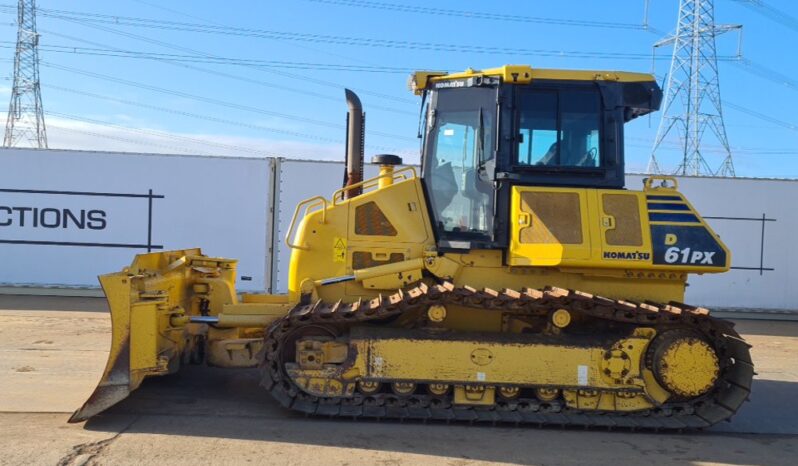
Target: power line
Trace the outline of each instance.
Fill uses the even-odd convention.
[[[43,66],[129,86],[160,93],[243,111],[261,114],[304,123],[338,129],[345,129],[344,125],[287,114],[217,99],[151,85],[107,75],[79,69],[63,65],[42,61]],[[272,132],[276,132],[314,139],[325,139],[303,133],[288,131],[257,125],[251,125],[240,122],[236,122],[239,126],[246,125],[251,127],[255,126],[259,129]],[[115,98],[91,94],[92,97],[114,100],[122,103],[177,113],[180,111]],[[377,131],[369,133],[388,138],[407,141],[416,141],[416,138]],[[67,88],[49,85],[46,87],[63,90]],[[203,117],[210,120],[216,117]],[[336,140],[327,140],[334,142],[341,142]]]
[[[218,64],[228,65],[232,64],[264,67],[306,69],[332,71],[349,71],[379,73],[409,74],[415,70],[412,68],[406,68],[383,66],[344,65],[338,64],[299,62],[275,60],[264,60],[248,58],[216,57],[210,57],[194,55],[184,55],[114,49],[94,48],[53,45],[40,45],[39,50],[50,52],[96,56],[104,56],[125,58],[166,60],[182,62]],[[0,41],[0,48],[13,48],[13,42],[7,41]]]
[[[757,118],[785,128],[794,131],[798,131],[798,125],[792,123],[777,119],[768,115],[752,110],[742,106],[731,103],[727,101],[723,101],[725,106]]]
[[[431,15],[497,21],[525,23],[548,24],[562,26],[571,26],[618,29],[644,30],[644,26],[640,24],[600,21],[553,18],[496,13],[417,6],[360,0],[306,0],[312,2],[349,7],[374,9],[426,15]]]
[[[726,125],[729,128],[742,128],[764,130],[778,130],[787,129],[782,127],[771,124],[754,124],[734,123],[730,123]]]
[[[317,71],[342,71],[388,73],[411,73],[418,69],[427,69],[423,67],[399,67],[383,65],[353,65],[254,59],[256,58],[243,58],[225,57],[207,54],[203,55],[185,55],[115,49],[96,49],[50,45],[52,51],[127,57],[156,59],[217,64],[231,64],[256,67],[307,69]],[[435,50],[486,53],[492,53],[503,50],[516,51],[528,54],[552,57],[583,58],[606,58],[670,60],[665,56],[654,56],[644,53],[576,51],[568,51],[549,49],[505,49],[497,47],[486,47],[471,51],[470,46],[451,44],[436,44],[446,47],[452,47],[452,50],[434,49]],[[730,62],[765,69],[748,59],[743,59],[734,55],[718,56],[719,61]],[[403,101],[412,102],[408,99],[397,99],[393,96],[360,90],[364,93]],[[130,37],[143,39],[143,37],[109,29],[101,28],[105,31]],[[170,47],[166,42],[149,40],[155,44]],[[327,81],[323,83],[340,87],[340,84]],[[67,37],[52,31],[48,31],[48,34]],[[307,77],[296,75],[290,75],[307,81]],[[100,28],[96,25],[83,24],[91,27]],[[437,71],[452,71],[444,70],[434,67]],[[169,48],[180,48],[175,45]],[[407,44],[419,44],[417,43],[407,42]],[[769,69],[769,73],[777,73]]]
[[[777,71],[755,62],[750,59],[741,57],[741,41],[738,45],[738,52],[737,56],[717,56],[719,62],[727,62],[736,66],[740,69],[748,73],[770,81],[784,86],[792,90],[798,90],[798,81]],[[646,31],[662,36],[664,33],[658,31],[658,30],[647,25]],[[741,3],[762,3],[758,0],[731,0]],[[654,61],[661,58],[653,56]]]
[[[151,85],[103,74],[75,68],[46,61],[40,62],[46,67],[56,69],[94,78],[122,84],[128,86],[146,90],[211,104],[270,116],[275,116],[290,120],[335,128],[340,128],[342,125],[295,116],[244,105],[212,98],[188,93],[181,91]]]
[[[793,148],[768,148],[742,147],[732,146],[731,148],[735,153],[752,154],[785,155],[798,154],[798,150]],[[724,147],[717,145],[704,145],[706,151],[709,152],[722,153],[726,151]],[[674,142],[668,142],[661,146],[667,149],[680,149],[681,145]],[[641,137],[627,136],[626,140],[633,141],[650,142],[650,139]],[[638,147],[642,147],[644,146],[628,144],[631,146]]]
[[[152,28],[174,31],[194,32],[277,40],[285,40],[342,45],[434,51],[439,52],[454,52],[492,54],[510,54],[528,56],[562,57],[575,58],[613,58],[635,60],[650,60],[652,55],[645,53],[588,51],[575,51],[544,49],[510,48],[495,46],[452,44],[352,37],[331,35],[288,32],[202,24],[176,22],[143,18],[115,16],[56,10],[46,10],[45,16],[86,25],[118,34],[128,35],[119,31],[100,27],[99,24]],[[213,55],[175,46],[137,35],[139,39],[173,48],[209,56]],[[328,83],[340,87],[338,83]]]
[[[333,97],[328,95],[274,83],[244,76],[237,75],[180,62],[157,58],[152,58],[153,60],[173,66],[187,69],[246,83],[300,94],[316,98],[338,102],[340,102],[340,97]],[[102,44],[84,39],[51,31],[41,30],[46,34],[96,46],[102,46]],[[370,104],[368,109],[374,109],[388,112],[413,116],[417,116],[417,112],[411,112],[383,106]],[[122,49],[114,48],[111,50],[122,51]]]
[[[166,60],[174,62],[219,64],[234,64],[261,67],[304,69],[318,71],[347,71],[402,74],[412,72],[415,68],[378,65],[367,66],[301,62],[222,57],[216,56],[165,54],[160,53],[128,50],[76,47],[51,45],[42,46],[42,50],[63,53],[145,59]],[[776,71],[754,62],[750,59],[731,56],[720,56],[718,60],[732,63],[741,69],[752,74],[782,85],[793,90],[798,90],[798,81]],[[391,111],[396,110],[378,106],[377,109]],[[669,57],[654,57],[664,61]],[[415,113],[407,112],[402,112],[410,115]],[[55,35],[62,35],[55,33],[51,33]]]
[[[730,102],[724,99],[722,103],[724,107],[728,107],[750,115],[770,123],[776,126],[761,126],[738,124],[726,124],[727,127],[741,127],[757,129],[785,129],[794,130],[796,129],[796,125],[792,123],[777,119]],[[656,74],[656,78],[661,81],[664,77]],[[738,60],[734,60],[733,62],[740,61]]]
[[[753,157],[768,156],[793,156],[798,155],[798,151],[794,150],[780,150],[776,151],[772,150],[770,151],[766,150],[760,151],[739,151],[735,150],[735,156],[749,156]],[[667,151],[674,153],[678,153],[682,148],[675,146],[669,146],[664,148]],[[626,144],[626,147],[645,148],[650,149],[650,145],[638,144]],[[706,152],[711,152],[722,153],[722,151],[713,150],[709,150]]]
[[[146,56],[151,59],[156,59],[161,58],[161,61],[169,62],[171,60],[164,58],[170,54],[159,54],[144,52],[139,52],[121,51],[120,54],[125,53],[138,54],[143,57]],[[794,129],[796,127],[794,125],[771,118],[765,120],[783,127],[790,129]],[[237,76],[233,75],[229,75],[205,69],[200,69],[201,71],[208,72],[225,76],[230,77],[234,79],[242,79],[242,77]],[[555,53],[559,56],[571,56],[571,52],[553,51],[550,50],[545,52]],[[637,58],[631,58],[630,54],[616,53],[608,53],[604,55],[606,56],[608,54],[618,57],[618,56],[633,59]],[[191,59],[196,59],[201,58],[201,56],[196,56],[186,55],[181,57],[190,62]],[[745,64],[753,69],[757,67],[751,62],[746,60]],[[723,59],[731,61],[734,63],[738,63],[733,58],[723,57],[718,58],[723,60]],[[204,57],[208,60],[212,60],[214,56],[209,54],[205,54]],[[173,55],[171,61],[179,60],[181,56]],[[176,65],[183,66],[191,68],[196,68],[183,64],[185,63],[175,63]],[[104,30],[115,33],[120,33],[120,31],[115,31],[105,28],[101,28]],[[164,43],[160,41],[156,41],[160,46],[169,46]],[[248,63],[247,66],[258,66],[258,64],[254,63]],[[323,66],[323,64],[310,64],[309,62],[308,66],[311,67],[315,65]],[[225,57],[217,57],[215,58],[221,61],[226,59]],[[631,54],[637,56],[642,57],[648,55],[640,54]],[[132,35],[128,35],[128,37],[132,36],[138,38],[142,37],[134,34]],[[760,118],[765,115],[760,114],[754,115]],[[386,68],[390,67],[380,67],[378,66],[373,69]],[[323,96],[332,100],[338,100],[332,98],[328,96]],[[532,51],[532,49],[518,49],[521,50],[527,50]],[[411,114],[411,112],[402,112],[404,113]],[[586,52],[591,54],[594,52]],[[97,24],[92,26],[97,27]],[[299,92],[308,93],[303,91]],[[577,53],[583,53],[582,51]],[[234,58],[229,60],[235,60]],[[51,46],[54,47],[59,47],[57,46]],[[773,76],[771,73],[771,77]]]
[[[141,0],[133,0],[138,3],[170,12],[179,15],[202,21],[207,21],[203,18],[170,8],[148,2]],[[296,47],[317,52],[321,52],[326,55],[330,55],[362,63],[366,63],[364,60],[330,52],[327,50],[323,51],[314,48],[292,44]],[[359,92],[366,94],[406,103],[416,104],[416,101],[392,96],[384,94],[379,94],[359,89],[355,89]],[[271,71],[285,76],[294,78],[298,77],[309,81],[308,77],[283,72]],[[341,85],[327,81],[311,80],[315,83],[325,85],[332,85],[336,87],[341,87]],[[218,26],[225,27],[225,25],[214,21],[209,22]],[[370,108],[375,108],[385,110],[389,109],[372,105]],[[405,113],[391,109],[397,113]],[[323,70],[323,68],[317,68],[314,70]]]
[[[131,50],[81,47],[58,45],[40,45],[38,50],[48,52],[94,56],[102,56],[126,58],[156,60],[165,60],[177,62],[234,65],[243,65],[261,67],[300,69],[319,71],[344,71],[397,74],[410,74],[417,68],[407,67],[397,67],[382,65],[350,65],[326,63],[303,62],[279,60],[265,60],[253,58],[244,58],[213,56],[171,54]],[[728,57],[719,57],[721,61],[727,62],[737,66],[743,70],[794,90],[798,90],[798,80],[792,78],[755,62],[747,58]],[[12,48],[14,42],[8,41],[0,41],[0,48]],[[663,61],[669,57],[662,57]],[[442,69],[439,71],[452,71]]]
[[[106,15],[101,15],[75,12],[70,15],[44,15],[51,17],[93,28],[115,34],[143,41],[164,47],[185,52],[202,55],[208,57],[214,57],[215,55],[208,53],[143,36],[102,26],[100,24],[139,26],[170,30],[186,30],[190,32],[203,32],[186,29],[180,29],[177,25],[186,23],[180,23],[157,20],[139,19],[143,21],[150,21],[155,24],[148,26],[144,23],[137,23],[127,24],[122,17],[114,17]],[[306,82],[314,83],[319,85],[341,89],[347,87],[342,84],[323,79],[288,73],[272,69],[251,67],[260,71],[292,78]],[[408,99],[358,88],[357,92],[362,94],[409,104],[417,104],[416,100]],[[120,21],[91,19],[95,16],[111,18],[118,18]],[[214,26],[207,26],[216,30],[221,28]],[[241,66],[250,67],[243,63]],[[81,15],[88,17],[81,19]],[[169,26],[172,22],[176,26]]]
[[[344,71],[397,74],[408,74],[418,69],[409,67],[396,67],[381,65],[349,65],[325,63],[304,62],[213,56],[172,54],[118,49],[96,48],[56,45],[40,45],[40,50],[57,53],[155,60],[163,60],[175,62],[235,65],[243,65],[256,67],[302,69],[318,71]],[[798,81],[754,62],[750,59],[731,56],[720,56],[719,61],[730,62],[751,73],[798,91]],[[11,41],[0,41],[0,48],[10,48]],[[47,33],[75,39],[76,38],[52,32]],[[440,71],[452,72],[450,70],[440,69]],[[670,58],[660,57],[662,61]]]
[[[343,144],[343,141],[309,134],[275,128],[249,123],[221,118],[152,105],[84,91],[52,85],[48,85],[47,88],[69,93],[123,104],[191,118],[256,130],[287,135],[324,142]],[[408,152],[405,150],[400,150],[396,148],[377,145],[367,144],[367,147],[377,150],[392,152]],[[411,141],[415,141],[415,138],[406,138]]]
[[[269,116],[274,116],[304,123],[340,129],[343,125],[281,113],[221,100],[215,99],[151,85],[107,75],[75,68],[42,60],[41,65],[46,67],[125,85],[151,91],[211,104],[218,105],[234,109],[259,113]],[[724,100],[724,104],[731,108],[758,118],[783,128],[794,130],[798,129],[796,125],[771,117]],[[416,139],[409,137],[379,132],[369,133],[401,140],[411,141]],[[315,137],[300,133],[293,133],[299,136]],[[98,98],[110,99],[109,97],[94,95]],[[259,127],[258,129],[273,130],[269,128]],[[56,86],[48,85],[47,87],[59,88]],[[145,104],[131,103],[141,106]],[[274,130],[275,133],[281,130]]]
[[[168,64],[248,83],[302,94],[328,100],[339,101],[339,98],[302,89],[293,88],[285,85],[272,83],[248,77],[236,75],[200,67],[177,61],[153,56],[149,58]],[[66,19],[72,22],[126,37],[149,42],[161,46],[174,49],[202,53],[204,57],[210,58],[214,56],[153,39],[130,33],[119,31],[93,24],[88,24],[72,19]],[[329,82],[294,74],[289,74],[284,72],[270,71],[275,74],[279,74],[305,81],[309,81],[340,89],[346,87],[340,84]],[[404,103],[416,105],[417,101],[379,93],[360,89],[355,89],[360,93]],[[418,112],[409,112],[390,107],[370,104],[368,109],[415,116]],[[84,43],[100,46],[105,45],[52,31],[41,30],[48,35],[57,36]],[[0,10],[10,7],[7,5],[0,5]],[[121,49],[112,49],[118,52],[126,52]]]
[[[770,81],[792,90],[798,90],[798,80],[746,58],[740,56],[736,57],[718,57],[718,61],[728,62],[748,73]],[[724,100],[723,105],[785,129],[796,130],[796,125],[746,108]],[[774,8],[767,6],[760,0],[731,0],[753,9],[760,7],[770,12],[770,14],[776,14],[781,18],[785,18],[789,25],[798,25],[798,20],[788,14]],[[782,151],[781,153],[789,154],[789,151]]]
[[[746,72],[781,85],[791,90],[798,91],[798,80],[761,65],[745,58],[742,58],[738,60],[729,60],[729,62]]]
[[[178,50],[200,53],[212,57],[213,55],[173,45],[152,39],[99,26],[99,24],[152,28],[165,30],[228,35],[284,41],[296,41],[377,48],[404,49],[444,52],[490,54],[506,54],[563,58],[580,58],[603,59],[612,58],[634,60],[652,60],[651,54],[646,53],[589,51],[574,51],[550,49],[508,48],[506,47],[422,42],[314,34],[260,30],[192,24],[142,18],[110,17],[115,19],[78,18],[73,15],[49,15],[55,18],[142,40]],[[262,70],[341,88],[342,84],[268,70]],[[397,98],[383,94],[375,94],[361,89],[357,92],[396,99]],[[667,57],[653,57],[657,60],[667,60]],[[718,57],[725,60],[734,59],[737,57]],[[75,15],[83,15],[86,13],[75,13]],[[397,99],[407,101],[409,99]]]
[[[220,29],[229,29],[249,31],[260,31],[242,28],[232,28],[228,26],[211,26],[198,24],[184,23],[142,18],[123,17],[62,10],[43,10],[67,14],[72,20],[76,16],[86,16],[92,18],[104,18],[109,23],[118,24],[120,19],[126,19],[132,21],[172,25],[187,25],[195,27],[212,27]],[[373,7],[387,8],[389,9],[400,8],[404,11],[420,11],[433,10],[441,12],[453,12],[464,15],[478,15],[478,13],[458,10],[448,10],[409,6],[357,0],[307,0],[325,3],[369,5]],[[785,81],[782,75],[754,63],[750,60],[741,60],[737,57],[717,57],[723,61],[730,61],[738,65],[743,64],[747,66],[746,70],[763,77],[783,84]],[[360,71],[378,71],[405,72],[405,68],[379,66],[367,67],[352,65],[330,65],[306,63],[308,64],[297,63],[296,68],[343,69],[351,68]],[[592,56],[598,53],[602,57],[608,57],[607,52],[576,52],[553,50],[531,50],[542,54],[571,57],[575,53],[586,53]],[[622,58],[635,59],[648,56],[646,54],[608,53]],[[136,0],[141,3],[193,18],[197,17],[171,9]],[[525,18],[536,18],[513,15],[498,15],[521,20]],[[736,0],[745,3],[762,3],[757,0]],[[282,63],[287,67],[292,67],[293,62],[276,62],[275,64]],[[204,55],[207,61],[213,61],[213,55]],[[644,28],[650,32],[654,32],[649,26],[635,26]],[[218,61],[233,60],[222,57],[216,57]],[[252,65],[256,65],[255,60],[247,59],[241,59],[242,62],[253,60]],[[542,18],[544,20],[561,21],[556,19]],[[11,8],[7,5],[0,5],[0,8]],[[284,34],[273,31],[264,31],[269,33]],[[372,40],[370,39],[352,39],[356,40]],[[659,59],[667,59],[666,56]],[[161,41],[157,43],[164,45]]]
[[[795,31],[798,31],[798,19],[790,14],[771,6],[760,0],[731,0],[746,7],[762,15],[775,22]]]
[[[138,3],[154,8],[169,12],[177,15],[186,17],[204,22],[207,22],[221,26],[224,26],[224,24],[206,19],[201,17],[161,5],[141,0],[132,0]],[[344,55],[337,53],[331,52],[328,50],[321,50],[316,48],[295,44],[291,44],[295,47],[305,50],[309,50],[315,52],[322,53],[328,56],[332,56],[349,60],[355,62],[369,64],[369,62],[359,58]]]

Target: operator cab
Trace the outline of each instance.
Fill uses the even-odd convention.
[[[658,109],[662,94],[653,77],[647,74],[533,69],[527,66],[506,66],[494,69],[453,74],[416,72],[410,84],[426,105],[423,110],[424,126],[422,156],[422,176],[439,247],[446,249],[504,248],[508,246],[508,219],[512,186],[551,186],[614,189],[623,189],[624,182],[623,123]]]

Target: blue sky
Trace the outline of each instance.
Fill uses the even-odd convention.
[[[38,28],[41,35],[41,81],[51,147],[254,156],[269,155],[315,159],[343,158],[344,85],[359,92],[367,113],[367,154],[397,152],[409,161],[417,160],[417,98],[407,90],[408,70],[481,68],[525,62],[536,67],[651,71],[651,44],[660,38],[656,32],[641,30],[645,0],[588,0],[476,2],[446,0],[393,2],[413,6],[568,20],[619,23],[612,27],[482,19],[348,6],[361,0],[230,1],[86,0],[78,2],[39,0]],[[724,109],[729,140],[733,149],[738,176],[798,177],[798,91],[797,28],[781,24],[734,0],[716,0],[716,23],[744,23],[743,56],[754,65],[720,62],[721,97],[737,107]],[[630,171],[644,170],[659,120],[659,113],[627,125],[627,165]],[[15,37],[14,2],[5,2],[0,10],[0,41],[5,79],[0,97],[8,98]],[[678,0],[650,0],[649,23],[654,30],[668,32],[675,28]],[[737,49],[737,33],[718,37],[718,55],[734,56]],[[798,18],[798,2],[769,0],[765,4]],[[716,167],[722,160],[712,139],[706,151],[711,166]],[[193,32],[149,20],[202,24]],[[419,49],[419,44],[461,45],[456,51]],[[675,169],[677,153],[671,148],[661,155],[665,166]],[[656,74],[661,77],[668,71],[668,60],[656,60]],[[210,57],[233,58],[249,62],[206,63]],[[606,53],[600,58],[573,56],[574,51]],[[753,66],[767,68],[768,80],[754,74]],[[121,50],[143,58],[119,57]],[[662,49],[657,56],[670,56],[670,49]],[[766,116],[770,121],[751,115],[750,110]],[[394,41],[390,48],[374,40]],[[250,30],[233,34],[231,27]],[[500,49],[480,53],[479,47]]]

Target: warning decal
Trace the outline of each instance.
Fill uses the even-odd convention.
[[[333,241],[333,262],[345,262],[346,256],[346,242],[345,238],[335,237]]]

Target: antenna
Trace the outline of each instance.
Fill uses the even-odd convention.
[[[718,66],[715,39],[718,35],[734,30],[741,30],[742,25],[714,25],[714,0],[681,0],[676,33],[655,43],[654,48],[673,45],[673,53],[667,82],[662,115],[648,165],[649,173],[660,173],[660,164],[655,155],[669,136],[674,139],[682,153],[682,159],[675,174],[688,175],[735,176],[733,161],[724,123],[721,105]],[[707,130],[722,146],[725,158],[716,171],[712,170],[702,153],[702,144],[706,142]],[[738,57],[740,52],[738,43]]]
[[[26,146],[41,148],[47,148],[47,141],[39,78],[38,43],[39,36],[36,30],[36,13],[35,0],[18,0],[18,24],[17,41],[14,64],[14,75],[3,146],[8,147]]]

